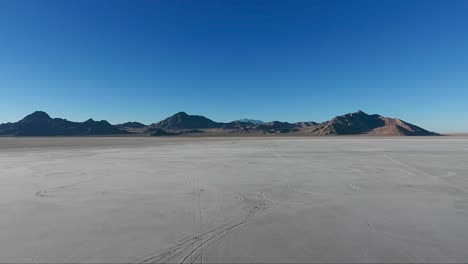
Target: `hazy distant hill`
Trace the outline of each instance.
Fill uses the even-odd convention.
[[[263,121],[254,119],[242,118],[244,119],[240,119],[236,121],[247,123],[258,124],[260,124],[265,123]]]
[[[52,119],[47,113],[41,111],[37,111],[14,123],[9,123],[0,125],[0,135],[31,136],[60,136],[83,135],[102,135],[123,134],[127,133],[113,126],[106,121],[95,121],[91,119],[81,123],[79,122],[72,122],[65,119],[57,118]]]

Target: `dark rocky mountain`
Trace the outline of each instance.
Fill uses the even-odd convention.
[[[41,111],[37,111],[14,123],[9,123],[0,125],[0,135],[31,136],[61,136],[84,135],[102,135],[123,134],[127,133],[113,126],[106,121],[95,121],[91,119],[81,123],[79,122],[72,122],[65,119],[57,118],[52,118],[46,113]]]
[[[358,112],[351,113],[336,117],[329,121],[325,122],[313,127],[310,131],[312,134],[321,135],[346,135],[363,134],[389,136],[423,136],[438,135],[437,133],[431,132],[414,125],[405,122],[399,119],[385,117],[375,114],[370,115],[365,113],[362,111],[356,111]]]
[[[127,123],[118,124],[114,126],[116,127],[123,130],[132,129],[140,129],[145,127],[147,125],[137,122],[125,122]]]
[[[179,112],[170,117],[167,118],[157,123],[150,125],[150,129],[159,128],[168,131],[174,131],[196,129],[217,128],[221,128],[224,124],[213,121],[205,117],[196,115],[189,115],[184,112]]]

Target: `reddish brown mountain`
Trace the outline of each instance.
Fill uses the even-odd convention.
[[[313,127],[309,132],[316,135],[348,135],[363,134],[387,136],[425,136],[438,135],[437,133],[431,132],[419,127],[396,118],[390,118],[381,116],[376,114],[370,115],[360,111],[347,114],[340,116],[338,116],[329,121],[325,122]]]

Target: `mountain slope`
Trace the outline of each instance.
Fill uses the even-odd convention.
[[[385,135],[406,136],[426,136],[439,135],[439,134],[429,131],[415,125],[406,122],[396,118],[381,117],[385,124],[384,126],[373,129],[369,134],[376,135]]]

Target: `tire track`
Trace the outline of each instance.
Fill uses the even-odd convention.
[[[174,263],[194,263],[198,259],[202,260],[203,247],[225,236],[236,229],[246,225],[251,222],[257,217],[259,212],[267,209],[266,201],[260,193],[256,199],[248,198],[242,194],[240,196],[246,205],[242,208],[245,212],[244,214],[232,219],[226,223],[199,234],[191,237],[187,237],[179,241],[174,245],[165,249],[144,256],[139,258],[135,263],[165,263],[169,262]],[[176,261],[178,257],[179,261]]]
[[[389,160],[398,165],[401,166],[405,167],[411,173],[417,173],[417,174],[432,178],[433,179],[441,185],[439,186],[446,187],[449,191],[450,189],[456,192],[465,195],[467,194],[467,192],[464,188],[454,185],[451,184],[439,177],[435,175],[433,175],[423,170],[418,168],[414,165],[412,166],[406,163],[396,159],[387,154],[384,154],[384,157]],[[431,186],[426,186],[408,185],[414,188],[418,188],[422,189],[429,190]]]
[[[44,189],[42,189],[36,192],[35,195],[39,197],[53,197],[50,193],[60,190],[71,188],[84,183],[91,182],[95,180],[100,177],[94,177],[92,178],[74,182],[72,183],[62,185],[48,188]],[[84,175],[86,175],[86,173],[80,173],[79,176]]]

